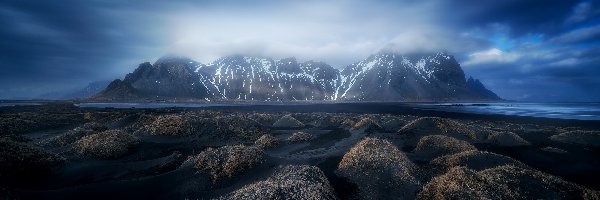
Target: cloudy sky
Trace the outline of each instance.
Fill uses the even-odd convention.
[[[489,1],[474,0],[338,1],[305,0],[291,1],[236,1],[232,0],[210,1],[131,1],[83,0],[39,1],[5,0],[0,5],[0,98],[35,97],[45,93],[80,88],[93,81],[121,78],[143,61],[153,61],[166,54],[184,55],[205,63],[224,55],[243,54],[280,58],[294,56],[300,61],[311,60],[325,61],[337,68],[342,68],[384,48],[393,48],[400,52],[424,52],[445,50],[455,55],[467,74],[477,78],[505,99],[537,101],[600,101],[600,1],[545,0],[517,0]]]

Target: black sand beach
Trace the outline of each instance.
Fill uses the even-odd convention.
[[[403,103],[360,103],[222,106],[195,108],[158,108],[152,109],[80,108],[69,102],[43,102],[42,105],[24,105],[0,108],[0,156],[1,196],[7,199],[272,199],[450,199],[463,198],[510,199],[599,199],[600,185],[600,122],[591,120],[572,120],[496,115],[473,114],[425,110]]]

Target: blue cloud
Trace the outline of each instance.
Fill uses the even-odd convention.
[[[393,46],[403,51],[447,49],[463,62],[466,72],[479,78],[504,98],[513,99],[564,100],[599,100],[600,64],[600,4],[595,1],[535,0],[478,1],[474,0],[440,1],[357,1],[267,1],[167,1],[159,2],[137,1],[30,1],[6,0],[0,6],[0,69],[0,98],[17,97],[32,97],[46,92],[84,86],[87,82],[117,78],[132,70],[139,63],[152,60],[168,53],[188,54],[203,62],[231,53],[258,54],[276,57],[295,56],[301,59],[323,60],[339,68],[355,62],[384,47]],[[492,53],[477,62],[469,62],[482,52]]]

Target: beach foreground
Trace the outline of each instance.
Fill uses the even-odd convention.
[[[57,102],[38,105],[29,105],[0,108],[0,196],[10,199],[149,199],[250,199],[600,199],[600,129],[597,121],[584,121],[473,114],[418,110],[405,106],[393,106],[385,104],[300,105],[175,108],[79,108],[68,102]]]

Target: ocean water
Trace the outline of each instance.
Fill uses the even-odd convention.
[[[426,109],[446,111],[471,113],[486,114],[494,114],[509,115],[538,117],[567,119],[590,120],[600,120],[600,103],[516,103],[513,102],[509,103],[452,103],[430,104],[419,104],[418,107],[422,109]]]

